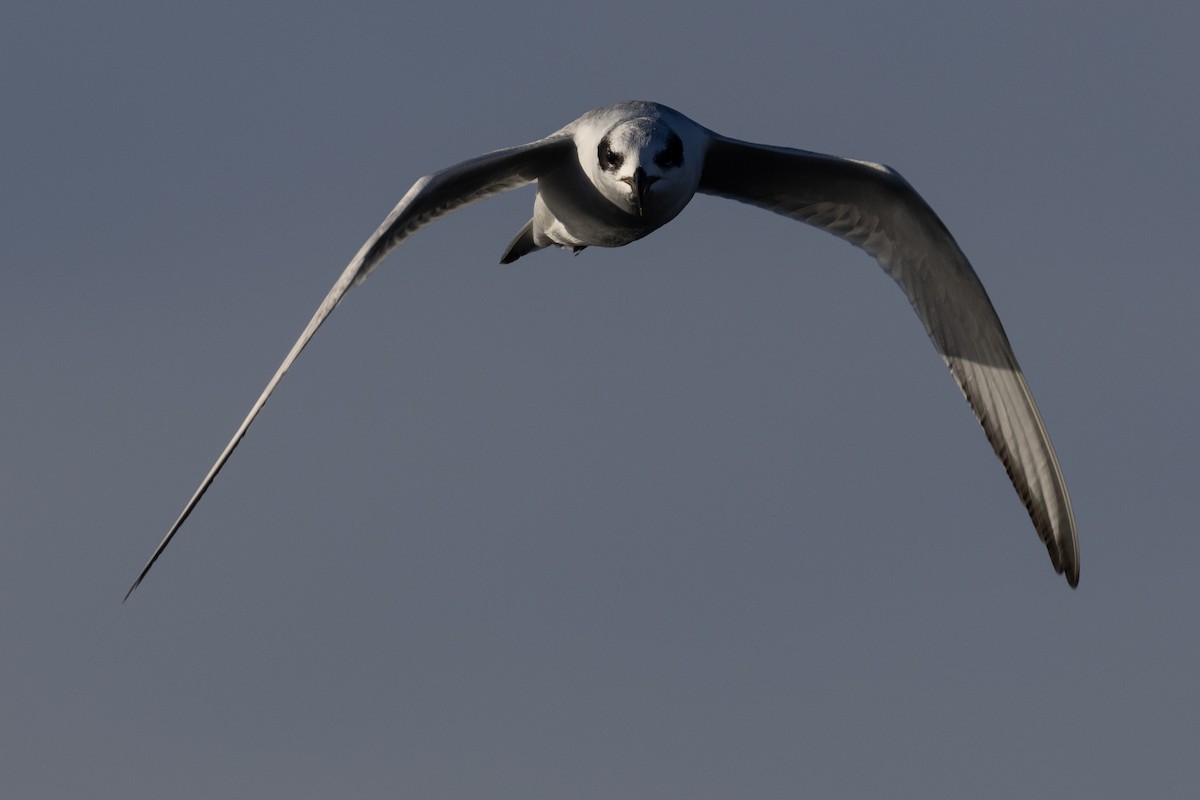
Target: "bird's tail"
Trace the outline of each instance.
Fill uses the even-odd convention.
[[[541,249],[547,245],[536,244],[534,237],[534,220],[530,219],[516,235],[509,244],[500,261],[501,264],[509,264],[531,252]]]

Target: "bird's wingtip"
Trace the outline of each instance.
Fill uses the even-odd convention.
[[[138,586],[140,583],[140,578],[131,585],[131,586],[122,600],[123,605],[129,598],[133,592]]]
[[[154,558],[144,567],[142,571],[132,584],[126,593],[122,601],[122,605],[127,601],[132,594],[140,585],[158,556],[158,552],[156,552]]]
[[[1077,561],[1073,561],[1067,568],[1065,571],[1065,575],[1070,588],[1077,589],[1079,583],[1080,575],[1079,567]]]

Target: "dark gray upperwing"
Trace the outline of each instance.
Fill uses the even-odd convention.
[[[555,135],[535,142],[482,155],[418,180],[361,248],[337,280],[231,439],[146,564],[126,595],[126,599],[138,586],[203,496],[283,377],[317,330],[351,287],[361,283],[389,252],[419,229],[451,211],[501,192],[528,184],[551,171],[573,152],[574,145],[570,135]]]
[[[928,205],[899,174],[885,166],[797,150],[752,144],[714,134],[706,156],[699,191],[744,202],[796,219],[836,235],[871,254],[903,290],[976,415],[1026,507],[1056,569],[1074,587],[1078,584],[1079,564],[1075,524],[1065,483],[1047,431],[998,317],[978,277],[949,232]]]

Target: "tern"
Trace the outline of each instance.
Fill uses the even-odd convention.
[[[536,181],[533,215],[512,240],[501,257],[503,265],[552,245],[577,253],[588,247],[619,247],[642,238],[674,219],[698,192],[747,203],[803,222],[842,238],[873,256],[904,292],[968,402],[1027,510],[1056,570],[1075,588],[1079,578],[1078,537],[1066,485],[1048,433],[998,316],[975,271],[939,217],[900,174],[885,165],[795,149],[751,143],[717,134],[669,107],[649,102],[624,102],[593,110],[543,139],[488,153],[418,179],[350,261],[125,596],[134,591],[198,504],[296,358],[348,291],[362,282],[390,251],[423,227],[458,208]]]

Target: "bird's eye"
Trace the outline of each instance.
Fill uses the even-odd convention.
[[[663,168],[672,168],[681,166],[683,162],[683,147],[682,142],[679,136],[672,133],[668,140],[666,147],[655,156],[654,160],[656,165]]]
[[[620,168],[623,163],[624,159],[623,155],[612,150],[606,136],[600,143],[598,149],[598,160],[602,168],[608,171],[613,171]]]

